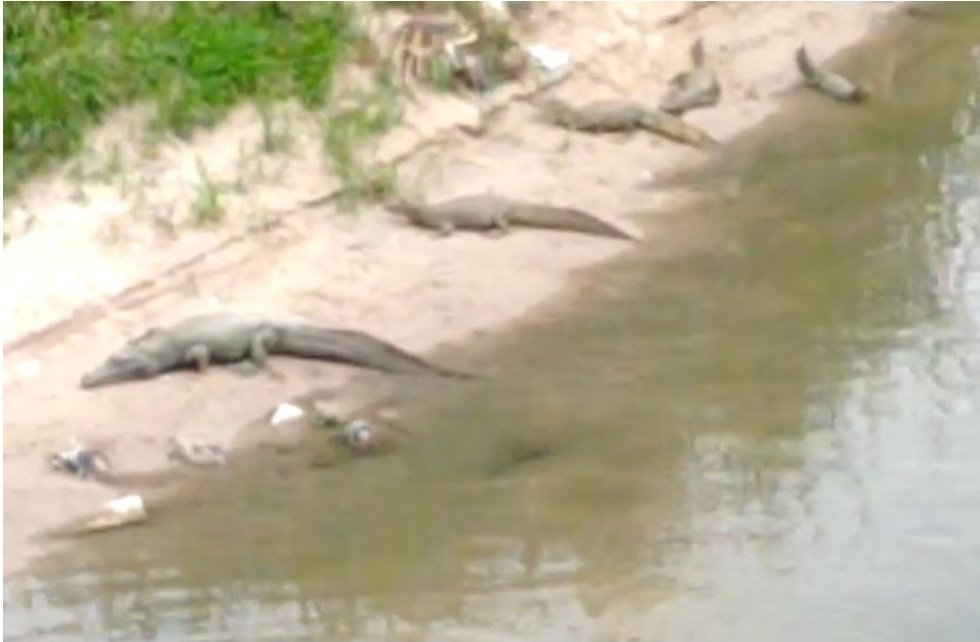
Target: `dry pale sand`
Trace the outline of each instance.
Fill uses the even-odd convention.
[[[126,338],[150,326],[216,307],[307,315],[330,324],[366,330],[420,353],[512,321],[560,291],[571,273],[622,252],[628,244],[568,234],[521,230],[501,239],[462,234],[443,240],[393,222],[371,206],[353,216],[322,207],[297,212],[296,204],[336,187],[318,157],[316,136],[297,110],[285,110],[295,143],[287,155],[253,153],[262,130],[254,113],[243,107],[222,126],[186,144],[166,143],[152,159],[141,152],[138,109],[120,115],[94,136],[83,179],[67,168],[35,182],[17,205],[5,204],[16,236],[3,251],[4,425],[4,574],[22,568],[34,550],[27,537],[114,496],[113,490],[47,472],[44,454],[65,447],[70,438],[110,441],[115,458],[134,470],[159,466],[166,436],[179,430],[220,442],[232,440],[236,430],[283,399],[310,388],[334,386],[350,378],[352,368],[292,362],[277,364],[286,377],[244,379],[218,369],[202,377],[187,374],[95,391],[80,391],[77,378]],[[775,111],[783,93],[797,82],[791,52],[803,40],[818,61],[863,38],[899,3],[611,3],[547,3],[538,9],[535,40],[570,50],[579,68],[555,93],[576,100],[627,94],[654,102],[671,74],[684,67],[691,39],[702,34],[725,87],[722,104],[687,117],[725,142]],[[681,165],[705,162],[711,156],[645,136],[601,138],[563,133],[534,123],[527,105],[511,104],[482,139],[451,132],[454,124],[473,120],[474,108],[463,100],[442,96],[410,109],[408,123],[371,150],[379,159],[405,158],[398,172],[403,183],[434,199],[491,189],[514,196],[579,205],[629,229],[644,230],[648,243],[669,250],[691,246],[690,229],[649,214],[670,202],[665,194],[639,188],[642,182]],[[199,161],[213,180],[228,187],[221,196],[228,217],[212,230],[171,224],[187,216],[200,193]],[[273,219],[279,222],[269,230],[246,232]],[[411,155],[422,141],[438,141]]]

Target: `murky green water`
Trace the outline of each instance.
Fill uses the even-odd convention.
[[[273,467],[245,475],[206,509],[175,513],[151,528],[111,533],[80,545],[70,563],[61,561],[5,585],[4,640],[747,640],[972,640],[980,629],[980,207],[980,47],[978,11],[964,10],[959,25],[928,24],[891,47],[913,47],[918,63],[904,57],[886,99],[855,110],[803,94],[764,139],[740,141],[721,169],[744,184],[741,198],[691,212],[725,233],[727,244],[663,263],[639,254],[595,275],[582,302],[486,349],[486,360],[507,376],[413,403],[404,419],[425,435],[398,454],[337,469],[284,476]],[[547,444],[550,457],[516,464],[512,454],[528,444]],[[881,58],[880,48],[856,59],[856,69]]]

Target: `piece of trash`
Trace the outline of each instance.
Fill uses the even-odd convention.
[[[484,0],[484,4],[488,5],[492,11],[501,17],[505,17],[509,15],[506,2],[502,0]]]
[[[177,436],[172,436],[168,441],[169,447],[167,455],[169,460],[199,466],[222,466],[226,464],[227,458],[226,449],[219,445],[206,443]]]
[[[110,472],[111,464],[107,456],[101,451],[76,443],[71,449],[50,455],[48,461],[50,468],[55,471],[62,472],[84,479],[100,474],[104,475]]]
[[[367,421],[363,419],[357,419],[344,426],[341,432],[348,446],[357,452],[365,452],[373,449],[376,441],[376,435],[373,426]]]
[[[526,50],[533,60],[540,79],[543,84],[550,84],[562,79],[571,72],[571,54],[567,51],[558,49],[542,44],[529,45]]]
[[[85,533],[96,532],[124,526],[141,522],[147,518],[147,513],[143,499],[139,495],[131,494],[110,501],[103,505],[103,511],[95,515],[79,520],[74,530],[79,533]]]
[[[141,514],[145,515],[145,506],[141,496],[134,494],[111,500],[105,504],[106,508],[113,513],[119,515]]]
[[[303,417],[305,413],[301,408],[293,404],[287,402],[279,403],[271,418],[270,425],[276,426],[282,423]]]
[[[483,0],[483,3],[489,7],[491,16],[498,20],[505,21],[515,17],[519,18],[526,17],[530,12],[533,6],[533,2],[515,2],[508,0]]]
[[[356,419],[345,424],[336,432],[334,437],[355,456],[363,456],[381,454],[389,451],[396,446],[396,440],[393,440],[391,432],[388,428],[380,428],[365,419]]]

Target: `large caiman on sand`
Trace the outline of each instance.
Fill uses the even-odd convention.
[[[539,118],[544,122],[568,130],[595,134],[645,131],[673,141],[703,150],[709,150],[719,146],[719,142],[699,128],[674,115],[630,99],[602,99],[575,105],[557,98],[542,98],[531,103],[538,108]]]
[[[511,198],[491,193],[460,196],[439,203],[427,204],[401,199],[390,200],[384,207],[391,213],[402,216],[415,226],[434,230],[441,236],[447,236],[456,230],[470,230],[506,232],[513,226],[567,231],[625,240],[636,240],[630,235],[607,222],[579,209],[562,206],[555,206]]]
[[[167,328],[152,328],[128,342],[99,366],[83,375],[80,382],[81,387],[87,389],[129,381],[149,379],[174,370],[192,368],[202,372],[213,364],[232,364],[250,362],[260,369],[264,367],[269,355],[276,354],[348,364],[395,374],[426,375],[470,379],[479,375],[445,369],[431,364],[391,344],[359,331],[327,328],[302,319],[276,318],[250,313],[220,312],[193,316]]]

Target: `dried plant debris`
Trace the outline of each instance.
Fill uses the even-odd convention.
[[[490,21],[472,21],[453,13],[421,13],[409,17],[395,31],[392,37],[391,52],[392,64],[403,84],[410,88],[423,83],[442,90],[454,90],[460,87],[484,92],[499,84],[521,77],[528,68],[528,54],[512,38],[506,25]]]
[[[168,441],[168,459],[180,463],[203,467],[222,466],[227,463],[227,452],[225,448],[219,445],[206,443],[177,435],[171,437]]]

